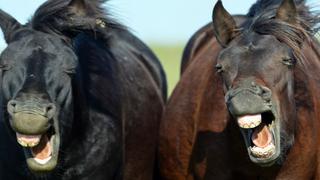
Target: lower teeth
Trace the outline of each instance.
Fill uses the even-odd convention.
[[[45,164],[50,161],[50,158],[51,160],[52,156],[47,157],[49,158],[44,159],[40,159],[34,158],[35,161],[40,164]]]
[[[272,144],[267,147],[263,149],[258,147],[250,147],[250,150],[252,154],[253,155],[260,158],[265,158],[269,157],[274,154],[275,150],[275,146]]]

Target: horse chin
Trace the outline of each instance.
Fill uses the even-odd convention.
[[[49,173],[55,169],[58,163],[58,159],[60,143],[60,136],[59,132],[58,123],[55,121],[54,125],[49,128],[48,131],[40,135],[25,135],[17,133],[17,139],[18,143],[22,146],[23,150],[26,160],[27,165],[30,171],[36,174],[45,174]]]
[[[279,159],[281,154],[280,135],[280,120],[275,110],[271,110],[264,112],[258,113],[254,115],[245,115],[237,118],[238,123],[241,132],[245,141],[246,146],[249,157],[252,162],[262,167],[271,166]]]

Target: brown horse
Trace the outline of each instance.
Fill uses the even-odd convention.
[[[231,16],[223,7],[221,1],[216,4],[213,15],[213,25],[207,25],[195,34],[186,48],[182,63],[182,74],[181,79],[174,91],[166,108],[161,127],[159,152],[161,176],[165,179],[174,180],[197,179],[320,179],[320,158],[319,154],[320,136],[320,45],[313,35],[316,23],[320,20],[319,16],[311,12],[303,0],[296,1],[290,0],[259,0],[250,10],[246,16]]]

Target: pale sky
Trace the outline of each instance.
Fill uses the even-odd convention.
[[[110,9],[114,17],[127,26],[139,37],[143,40],[147,42],[172,43],[185,43],[195,31],[205,24],[211,21],[212,9],[217,0],[112,0],[106,4],[107,9]],[[24,23],[30,18],[38,6],[44,2],[44,0],[0,0],[0,8],[7,12],[19,20],[19,22]],[[246,13],[255,0],[223,0],[223,4],[228,11],[233,14]],[[5,46],[2,36],[0,34],[0,48]],[[311,1],[316,2],[319,0],[308,0]]]

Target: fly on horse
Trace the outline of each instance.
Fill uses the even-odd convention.
[[[11,180],[48,179],[54,180],[87,179],[133,179],[148,180],[153,178],[159,123],[166,97],[166,79],[162,68],[158,60],[148,47],[128,31],[125,27],[106,15],[105,11],[102,7],[105,0],[47,0],[35,13],[31,20],[25,26],[0,9],[0,25],[8,46],[1,54],[0,63],[0,100],[1,104],[0,135],[0,180]]]
[[[198,179],[320,179],[320,142],[320,44],[314,36],[320,17],[307,6],[305,0],[258,0],[251,8],[247,15],[232,16],[224,8],[220,0],[216,4],[213,13],[213,22],[199,30],[192,38],[186,48],[182,62],[182,72],[181,79],[168,103],[160,128],[160,143],[159,147],[160,169],[163,179],[173,180]]]

